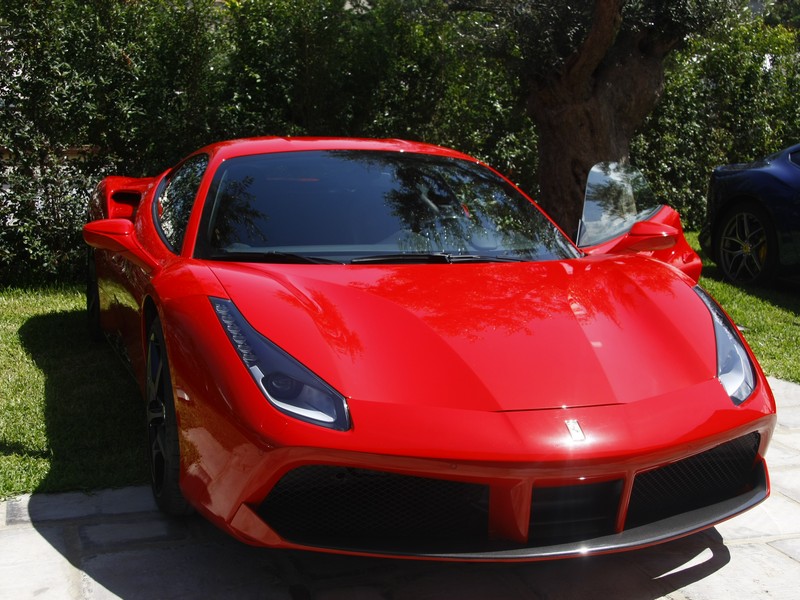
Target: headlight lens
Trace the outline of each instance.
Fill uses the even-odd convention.
[[[237,352],[267,400],[277,409],[297,419],[335,430],[344,431],[350,428],[349,412],[345,398],[310,370],[254,329],[230,300],[210,298],[216,314]]]
[[[717,356],[717,376],[734,403],[738,405],[745,401],[751,394],[755,387],[755,369],[734,325],[711,296],[697,285],[694,289],[706,305],[711,313],[715,331]]]

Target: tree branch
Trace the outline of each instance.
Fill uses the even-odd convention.
[[[575,92],[583,88],[590,79],[597,68],[603,61],[609,50],[614,44],[622,22],[621,11],[624,0],[596,0],[594,7],[591,27],[585,39],[581,45],[565,64],[563,81],[564,85]]]

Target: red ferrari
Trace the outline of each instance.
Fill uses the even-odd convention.
[[[594,177],[595,206],[585,214],[591,241],[582,251],[519,189],[481,162],[449,149],[402,141],[267,138],[223,142],[201,149],[167,172],[152,178],[106,177],[97,188],[83,236],[91,248],[87,301],[91,330],[114,341],[131,363],[144,395],[153,494],[160,508],[171,515],[196,510],[241,541],[256,545],[364,555],[476,561],[534,560],[640,548],[708,528],[759,503],[770,493],[764,455],[776,421],[773,395],[750,349],[720,307],[696,284],[700,263],[685,241],[675,212],[663,206],[636,211],[614,238],[602,235],[602,222],[621,223],[614,189],[623,179],[606,167],[607,185]]]

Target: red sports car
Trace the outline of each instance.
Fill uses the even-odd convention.
[[[402,141],[267,138],[222,142],[197,151],[171,170],[153,178],[108,177],[98,186],[83,235],[92,249],[87,297],[91,328],[117,342],[142,386],[147,417],[153,492],[160,509],[177,515],[194,509],[239,539],[257,545],[365,555],[457,560],[532,560],[643,547],[708,528],[763,501],[770,491],[764,456],[776,421],[774,400],[755,358],[728,317],[696,283],[696,262],[668,208],[649,212],[634,220],[629,231],[587,253],[577,248],[529,198],[492,168],[450,149]],[[639,254],[665,253],[675,267]]]

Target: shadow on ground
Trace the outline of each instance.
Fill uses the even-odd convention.
[[[116,507],[102,505],[113,501],[112,494],[95,500],[100,510],[89,515],[53,521],[53,496],[33,495],[28,506],[29,515],[41,538],[84,574],[71,598],[212,598],[310,600],[428,600],[457,598],[461,600],[582,600],[586,598],[624,598],[628,600],[655,600],[715,574],[731,561],[730,553],[716,529],[647,549],[617,554],[547,562],[504,564],[477,564],[376,559],[255,548],[237,542],[198,517],[177,520],[164,518],[147,501],[124,499],[135,512],[110,514]],[[67,504],[93,501],[92,497],[63,495]],[[149,490],[143,486],[136,491],[146,500]]]
[[[791,312],[800,317],[800,277],[778,279],[765,286],[749,286],[745,288],[747,293],[776,306]],[[702,276],[720,283],[729,283],[725,278],[720,269],[714,263],[704,263]]]
[[[44,415],[49,447],[50,471],[36,492],[87,490],[136,484],[145,481],[146,465],[144,458],[144,412],[137,387],[120,360],[108,344],[90,341],[86,328],[86,316],[82,310],[38,315],[26,321],[20,328],[18,334],[23,347],[45,376]]]
[[[632,600],[648,600],[662,597],[716,572],[730,562],[730,554],[715,529],[708,532],[649,549],[611,555],[533,563],[501,564],[407,563],[298,554],[287,558],[291,569],[286,572],[295,579],[288,582],[292,600],[305,600],[335,598],[358,598],[358,590],[375,592],[363,597],[389,600],[457,598],[462,599],[535,599],[564,600],[592,598],[624,598]]]

